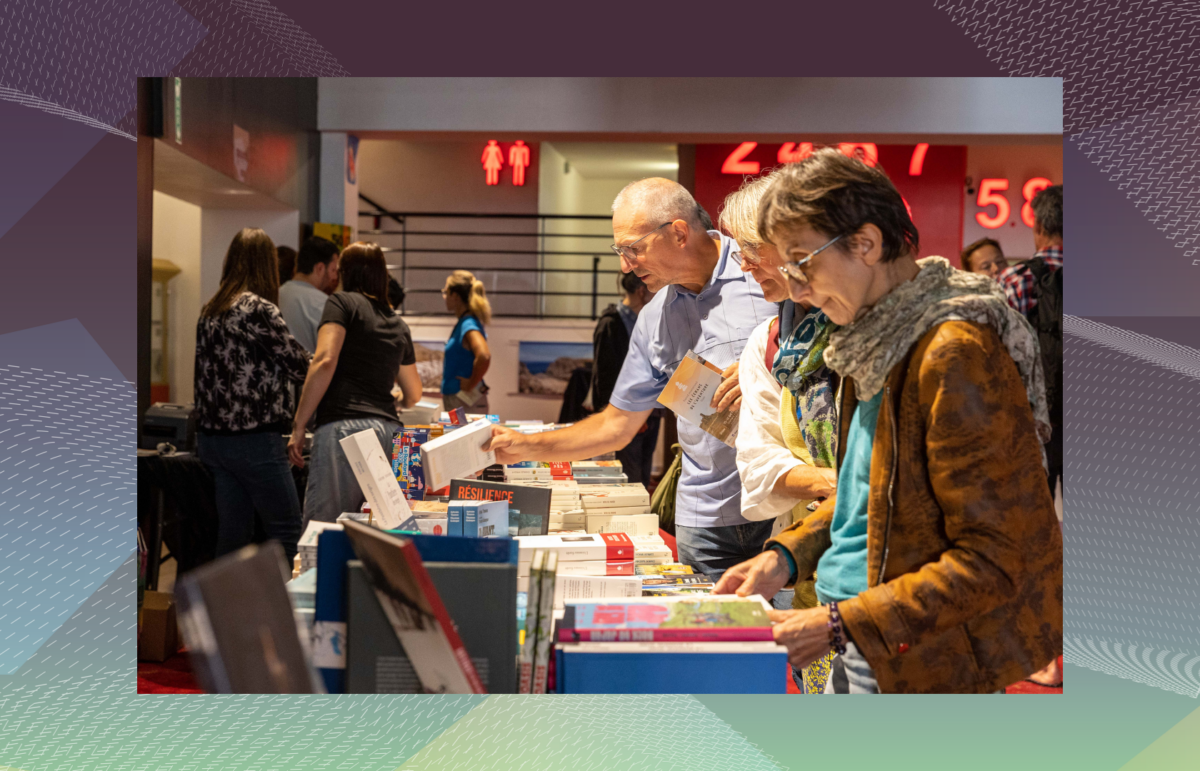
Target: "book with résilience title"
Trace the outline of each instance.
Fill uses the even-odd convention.
[[[733,410],[717,411],[710,404],[722,381],[721,370],[690,350],[683,359],[659,396],[657,401],[670,409],[683,419],[695,425],[731,447],[735,446],[738,424],[739,412]]]
[[[344,523],[345,530],[382,607],[425,691],[431,693],[477,694],[486,692],[462,641],[424,565],[417,548],[411,539],[392,535],[352,521]]]
[[[705,598],[657,603],[592,603],[567,605],[564,616],[558,627],[558,641],[563,643],[582,642],[724,641],[729,642],[772,641],[773,636],[765,602],[739,598]]]

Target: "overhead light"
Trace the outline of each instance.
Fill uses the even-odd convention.
[[[227,189],[220,191],[222,194],[229,195],[252,195],[256,192],[252,190],[237,189]]]

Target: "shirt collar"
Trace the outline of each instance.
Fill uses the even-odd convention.
[[[1063,251],[1061,247],[1047,247],[1036,252],[1033,258],[1048,258],[1061,260],[1063,255]]]
[[[698,294],[702,295],[709,291],[716,283],[733,280],[745,280],[746,275],[740,268],[741,261],[740,248],[735,240],[716,230],[708,230],[707,235],[720,240],[720,254],[712,275],[709,281]],[[677,285],[673,284],[667,288],[673,293],[667,298],[669,302],[673,301],[682,293],[688,293]]]

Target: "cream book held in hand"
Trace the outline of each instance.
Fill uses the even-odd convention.
[[[710,404],[722,381],[722,370],[690,350],[679,365],[656,401],[675,412],[677,416],[695,425],[729,446],[734,447],[738,426],[738,412],[733,410],[718,411]]]

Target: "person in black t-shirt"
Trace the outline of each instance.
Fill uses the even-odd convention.
[[[412,407],[421,397],[421,380],[417,372],[413,345],[408,325],[392,309],[387,300],[388,274],[382,251],[377,244],[358,242],[343,250],[340,266],[342,289],[329,297],[318,328],[317,349],[307,376],[293,424],[293,436],[288,448],[290,461],[301,468],[304,428],[315,412],[315,427],[303,520],[335,521],[341,512],[357,512],[365,498],[338,442],[347,436],[367,429],[373,430],[390,459],[392,435],[401,427],[391,391],[394,382],[403,390],[402,407]]]

